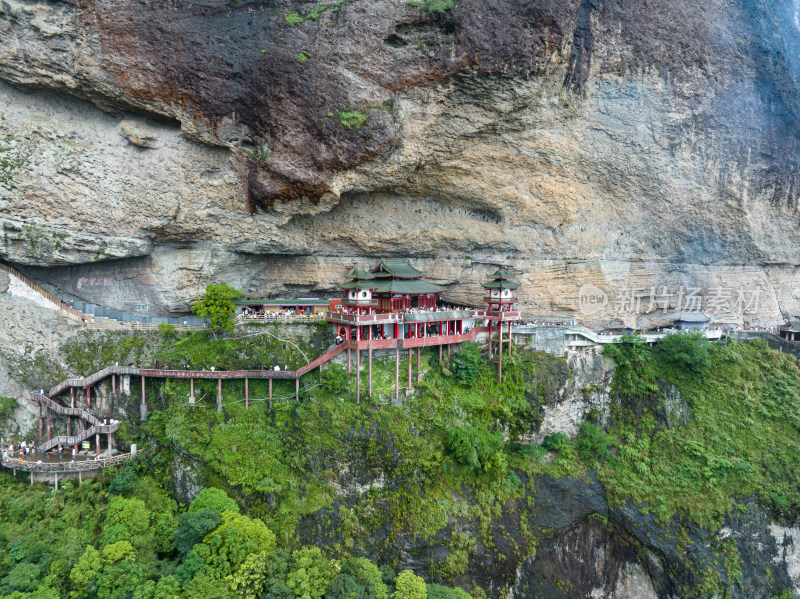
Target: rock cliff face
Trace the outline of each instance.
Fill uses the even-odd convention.
[[[644,0],[459,0],[445,13],[430,13],[402,1],[329,3],[267,0],[142,2],[1,0],[0,10],[0,163],[0,255],[60,293],[127,308],[146,302],[159,313],[184,311],[207,282],[226,279],[253,293],[330,293],[348,266],[386,255],[412,258],[441,282],[454,283],[453,300],[480,304],[479,280],[498,263],[521,272],[523,305],[532,314],[572,312],[587,319],[637,322],[637,315],[700,294],[711,311],[734,320],[773,322],[800,311],[797,215],[798,89],[800,26],[793,1],[710,0],[655,3]],[[604,298],[598,310],[580,310],[579,291],[583,287]]]

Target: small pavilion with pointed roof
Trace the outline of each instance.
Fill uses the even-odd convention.
[[[481,285],[488,290],[489,294],[484,300],[491,310],[502,312],[513,311],[519,299],[515,295],[515,290],[519,288],[520,284],[513,279],[512,275],[502,268],[498,268],[493,274],[489,275],[491,280]]]
[[[355,268],[345,275],[350,280],[342,284],[340,287],[348,292],[347,298],[342,301],[342,305],[348,308],[347,312],[353,314],[372,314],[377,303],[373,298],[373,292],[377,288],[377,284],[372,275],[361,269]]]

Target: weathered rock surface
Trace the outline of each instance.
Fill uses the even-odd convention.
[[[594,410],[597,416],[598,424],[607,424],[610,414],[610,387],[615,367],[614,363],[603,357],[601,348],[590,348],[568,352],[567,359],[570,375],[559,390],[557,399],[542,405],[542,421],[537,432],[531,437],[530,442],[540,444],[546,436],[556,432],[562,432],[573,438],[578,434],[578,424],[587,420],[589,413]]]
[[[48,350],[67,339],[79,329],[79,325],[69,319],[49,301],[36,294],[15,277],[0,271],[0,318],[3,325],[0,329],[0,396],[14,397],[20,406],[12,413],[10,422],[0,422],[0,435],[26,435],[30,430],[35,408],[28,398],[31,390],[25,379],[30,369],[42,368],[42,364],[36,364],[37,355]],[[20,368],[25,363],[29,368]]]
[[[144,296],[159,312],[184,311],[208,281],[226,279],[256,293],[330,293],[348,265],[382,255],[411,256],[441,282],[455,282],[453,301],[480,303],[479,281],[498,262],[521,272],[523,307],[535,314],[579,313],[578,289],[591,283],[609,295],[606,307],[585,319],[637,324],[636,313],[651,309],[650,291],[667,285],[672,305],[696,287],[719,316],[766,324],[800,312],[797,213],[798,28],[794,3],[759,0],[679,2],[657,7],[644,1],[459,1],[447,15],[428,14],[399,0],[377,3],[350,0],[292,28],[284,17],[296,11],[303,17],[320,4],[255,0],[234,3],[52,2],[5,0],[0,5],[0,79],[22,87],[66,92],[95,104],[0,86],[0,217],[3,223],[0,256],[17,264],[49,267],[29,272],[58,291],[127,308]],[[89,273],[122,287],[135,277],[137,293],[99,289],[78,282]],[[338,113],[360,107],[369,118],[359,131],[340,126]],[[126,134],[122,122],[147,132],[145,136]],[[627,301],[631,289],[645,298]]]

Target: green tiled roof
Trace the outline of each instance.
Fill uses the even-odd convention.
[[[343,289],[376,289],[380,285],[380,281],[368,280],[361,280],[357,279],[345,283],[340,286]]]
[[[351,279],[365,279],[370,280],[374,278],[372,274],[363,269],[354,268],[354,269],[348,272],[345,276]]]
[[[424,277],[425,273],[420,271],[415,268],[407,261],[386,261],[382,260],[380,263],[372,272],[375,278],[382,278],[395,277],[405,279],[412,279]],[[379,272],[382,270],[387,272]]]
[[[514,278],[509,272],[502,268],[498,268],[493,274],[489,275],[490,278],[495,279],[508,279],[510,280]]]
[[[512,275],[502,268],[498,268],[493,274],[489,275],[489,278],[494,280],[482,284],[482,287],[487,288],[499,288],[514,289],[520,286],[518,282],[513,279]]]
[[[452,320],[455,319],[471,318],[471,313],[467,310],[461,310],[459,311],[433,312],[413,313],[407,313],[403,315],[404,320],[409,322],[432,321]]]
[[[378,279],[374,280],[376,293],[392,293],[404,295],[409,294],[413,295],[442,292],[446,291],[446,287],[427,282],[428,281],[413,279]]]

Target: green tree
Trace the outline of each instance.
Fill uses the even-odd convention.
[[[472,384],[477,381],[479,374],[479,366],[482,361],[479,348],[476,343],[467,342],[462,345],[462,349],[453,355],[451,360],[450,369],[453,373],[457,381],[464,384]]]
[[[237,599],[258,599],[262,596],[267,584],[270,555],[266,552],[261,552],[248,555],[236,573],[231,575],[227,580],[232,591]]]
[[[186,512],[179,515],[178,519],[178,523],[173,536],[175,547],[181,555],[186,555],[198,543],[202,541],[204,537],[215,529],[221,523],[221,516],[217,511],[205,508],[195,512]]]
[[[694,331],[684,331],[669,335],[659,341],[656,347],[665,362],[680,372],[696,375],[702,375],[708,371],[711,363],[710,344],[702,331],[696,330]]]
[[[18,407],[18,403],[16,399],[11,397],[0,396],[0,419],[9,416],[14,409]]]
[[[199,572],[185,588],[185,595],[186,599],[233,599],[234,595],[225,581],[217,579],[203,572]]]
[[[6,591],[11,592],[15,591],[26,592],[30,592],[36,589],[39,585],[41,573],[41,568],[38,564],[22,562],[16,565],[6,577],[2,579],[0,589],[4,587]]]
[[[233,574],[244,562],[249,555],[256,553],[265,553],[268,557],[275,553],[276,545],[275,536],[261,520],[255,519],[229,511],[222,514],[222,523],[204,539],[202,544],[196,548],[197,553],[202,557],[206,565],[205,573],[216,578],[225,578]]]
[[[210,329],[216,335],[223,332],[232,332],[234,327],[234,316],[236,307],[232,300],[242,297],[242,292],[230,286],[224,281],[217,285],[209,284],[203,296],[192,308],[193,313],[207,321]]]
[[[345,369],[341,364],[332,363],[322,372],[322,384],[323,388],[334,396],[338,396],[347,392],[351,385],[350,378],[347,374]]]
[[[366,588],[361,584],[351,575],[344,573],[340,573],[329,586],[325,594],[325,599],[372,599]]]
[[[192,502],[189,507],[189,512],[197,512],[204,509],[209,509],[217,511],[220,514],[227,511],[239,513],[239,507],[237,503],[226,494],[224,490],[213,487],[208,487],[201,490],[197,496]]]
[[[286,584],[293,592],[297,599],[318,599],[324,595],[328,586],[337,574],[337,570],[322,554],[321,550],[315,546],[301,548],[293,553],[294,563],[288,575]]]
[[[175,577],[170,575],[160,578],[157,582],[152,580],[146,582],[139,586],[134,593],[132,599],[180,599],[181,595],[181,589],[179,584]]]
[[[121,496],[114,496],[109,500],[104,525],[103,541],[106,545],[130,539],[137,548],[144,548],[149,547],[152,537],[152,533],[149,529],[151,515],[144,502],[137,498],[128,499]]]
[[[427,587],[428,599],[471,599],[471,597],[465,590],[458,588],[452,588],[437,584],[428,584]]]
[[[454,428],[447,431],[447,442],[450,453],[457,462],[471,466],[475,471],[485,467],[491,462],[492,456],[503,448],[503,435],[499,432],[492,432],[483,428],[470,426],[468,427]]]
[[[386,584],[383,582],[381,572],[375,564],[369,560],[364,558],[349,558],[343,565],[342,571],[347,574],[351,575],[358,583],[365,587],[371,597],[375,599],[388,599],[388,592]]]
[[[397,576],[396,583],[396,590],[391,599],[427,599],[427,588],[424,579],[416,575],[410,570],[405,570]]]
[[[87,546],[77,564],[70,572],[70,579],[73,583],[74,591],[73,596],[78,597],[85,596],[93,585],[95,580],[102,570],[102,561],[99,552],[92,545]]]

